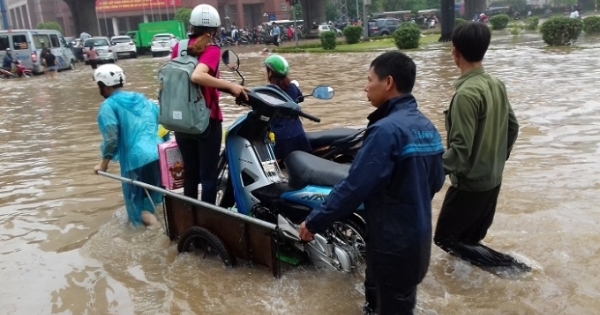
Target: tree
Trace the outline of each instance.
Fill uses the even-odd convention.
[[[37,27],[35,28],[39,29],[56,30],[62,33],[62,28],[59,23],[58,23],[54,21],[47,21],[49,22],[38,23]]]
[[[406,8],[402,6],[405,4],[403,3],[407,0],[385,0],[387,1],[383,1],[382,4],[384,11],[393,11],[402,10]]]
[[[507,0],[507,3],[513,10],[518,11],[522,11],[526,9],[527,4],[526,0]]]
[[[440,8],[440,1],[436,0],[388,0],[382,2],[384,11],[392,11],[407,10],[415,12],[419,10]]]
[[[288,12],[292,20],[294,20],[293,13],[293,8],[295,8],[296,15],[295,20],[301,20],[303,15],[303,12],[301,4],[298,4],[294,6],[290,6]]]
[[[335,21],[339,18],[337,8],[335,4],[330,1],[327,1],[326,4],[325,10],[326,20],[329,21]]]
[[[175,19],[184,23],[186,26],[189,25],[190,16],[191,16],[192,9],[186,8],[181,8],[177,10],[175,14]]]

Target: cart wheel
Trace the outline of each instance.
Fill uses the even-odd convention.
[[[228,267],[235,265],[235,260],[229,253],[222,242],[220,241],[218,237],[206,229],[201,227],[195,226],[187,230],[179,240],[177,248],[179,253],[188,252],[193,248],[196,251],[204,252],[203,259],[205,259],[208,255],[213,256],[218,256],[223,262]]]

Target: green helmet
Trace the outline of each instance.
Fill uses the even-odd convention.
[[[283,76],[287,76],[289,72],[289,65],[285,58],[281,56],[277,55],[271,55],[266,59],[264,63],[266,67],[276,74]]]

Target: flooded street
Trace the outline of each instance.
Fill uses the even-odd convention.
[[[363,301],[361,277],[304,268],[286,272],[279,281],[263,268],[243,266],[226,270],[219,261],[205,260],[193,255],[178,255],[176,247],[161,230],[134,229],[128,225],[119,183],[93,174],[93,167],[100,161],[100,137],[96,121],[97,110],[102,99],[92,78],[92,69],[80,65],[76,71],[60,73],[56,82],[42,75],[28,80],[0,80],[0,280],[0,314],[359,314]],[[565,50],[541,49],[539,44],[514,47],[509,42],[487,53],[486,69],[503,80],[522,129],[506,169],[495,221],[484,242],[495,249],[510,253],[537,267],[535,271],[521,279],[502,279],[454,259],[434,246],[429,274],[419,288],[416,314],[600,314],[600,207],[600,100],[596,92],[600,90],[600,48]],[[305,94],[318,84],[330,84],[337,92],[332,101],[306,99],[304,111],[322,118],[320,125],[304,120],[306,130],[318,130],[340,126],[363,127],[371,110],[363,91],[369,63],[378,53],[362,54],[285,55],[292,67],[291,77],[298,80]],[[408,53],[419,66],[415,94],[422,110],[445,136],[443,112],[453,93],[452,84],[458,73],[446,48]],[[142,92],[154,100],[157,94],[156,72],[167,58],[118,61],[128,77],[126,89]],[[243,53],[240,68],[249,87],[264,84],[263,57],[256,53]],[[227,96],[221,100],[226,126],[245,111]],[[434,220],[436,220],[446,188],[434,199]],[[109,173],[119,174],[117,163],[110,164]],[[233,80],[236,76],[227,72],[222,77]]]

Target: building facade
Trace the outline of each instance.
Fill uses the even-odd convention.
[[[290,19],[290,7],[286,0],[96,0],[97,21],[100,34],[91,35],[109,36],[117,34],[124,34],[128,31],[137,29],[138,23],[168,20],[174,19],[176,10],[180,8],[192,8],[199,4],[205,3],[214,6],[220,13],[223,26],[229,29],[234,25],[241,27],[253,27],[270,20]],[[6,4],[8,23],[11,29],[33,29],[41,22],[56,21],[61,25],[65,36],[77,36],[84,30],[74,30],[74,22],[69,7],[61,0],[4,0]]]
[[[168,20],[173,20],[176,11],[180,8],[192,8],[199,4],[209,4],[215,7],[220,12],[222,25],[228,29],[233,25],[240,27],[253,27],[270,20],[289,19],[289,4],[284,0],[141,0],[102,0],[98,0],[96,7],[100,32],[102,36],[117,34],[124,34],[128,31],[137,29],[138,23]]]
[[[7,16],[2,18],[7,18],[10,28],[15,29],[30,29],[35,28],[40,23],[51,21],[57,21],[61,26],[65,35],[73,34],[73,20],[68,6],[61,0],[4,0],[6,5],[7,12]]]

